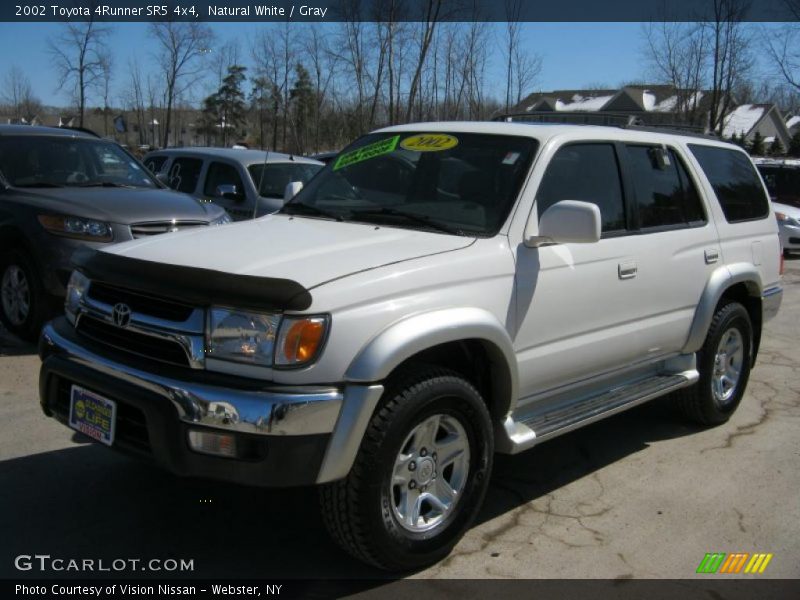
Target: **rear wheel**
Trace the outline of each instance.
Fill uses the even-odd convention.
[[[721,306],[715,314],[704,345],[697,357],[700,378],[697,384],[678,393],[681,409],[691,419],[703,425],[714,425],[726,422],[737,408],[743,396],[749,377],[752,353],[752,325],[747,311],[740,303],[732,302]]]
[[[48,314],[48,300],[32,262],[28,257],[18,250],[9,250],[0,254],[0,319],[8,330],[21,338],[32,341],[37,338],[43,323]]]
[[[347,478],[320,488],[320,497],[326,526],[334,539],[356,558],[388,570],[406,570],[430,565],[445,557],[470,526],[480,507],[487,488],[492,464],[493,436],[490,417],[479,392],[461,376],[448,370],[425,367],[416,374],[407,374],[390,384],[366,432],[353,467]]]

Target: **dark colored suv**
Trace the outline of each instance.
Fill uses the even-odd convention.
[[[98,246],[192,227],[226,223],[231,220],[222,208],[170,190],[157,181],[139,162],[116,143],[76,130],[41,127],[0,125],[0,319],[11,332],[28,339],[36,338],[43,322],[56,311],[70,275],[70,260],[74,250],[81,246]]]

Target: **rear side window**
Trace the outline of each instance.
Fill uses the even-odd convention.
[[[187,158],[176,158],[171,165],[168,176],[168,181],[170,187],[181,192],[189,193],[193,193],[196,189],[203,163],[201,159]]]
[[[144,162],[144,166],[153,174],[158,173],[168,158],[165,156],[152,156],[146,158]]]
[[[664,151],[661,147],[641,145],[626,146],[635,188],[639,222],[641,229],[682,226],[692,223],[701,223],[705,221],[698,194],[681,161],[673,150]]]
[[[597,204],[600,210],[602,222],[602,233],[625,230],[626,226],[624,203],[618,162],[614,145],[605,143],[587,143],[564,146],[558,150],[548,166],[537,193],[537,205],[539,218],[551,205],[563,200],[578,200]]]
[[[715,192],[727,221],[733,223],[768,217],[770,212],[769,204],[760,179],[749,159],[741,152],[729,149],[691,144],[689,147],[705,173]]]

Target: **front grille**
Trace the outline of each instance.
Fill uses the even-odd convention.
[[[207,222],[197,221],[164,221],[160,222],[152,222],[131,224],[131,232],[134,239],[161,234],[173,231],[177,231],[200,226],[206,226]]]
[[[146,454],[151,454],[152,452],[145,414],[138,408],[125,402],[111,397],[116,403],[117,408],[114,440],[114,444],[119,444]],[[56,412],[68,419],[69,415],[72,382],[61,377],[57,378],[55,402],[50,406]]]
[[[183,366],[190,366],[189,360],[183,347],[176,341],[162,339],[123,328],[87,315],[82,315],[79,319],[77,325],[77,332],[98,343],[109,346],[124,352],[151,359]]]
[[[162,319],[179,322],[186,321],[194,311],[193,307],[161,298],[157,298],[122,288],[96,281],[92,281],[88,293],[89,298],[113,306],[118,303],[123,303],[127,305],[135,312]]]
[[[792,244],[800,244],[800,238],[794,237],[790,237],[789,239],[789,243]]]

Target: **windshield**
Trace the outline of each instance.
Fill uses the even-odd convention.
[[[159,186],[140,164],[115,143],[94,139],[53,136],[24,135],[22,136],[0,136],[0,171],[13,187],[93,187],[141,187],[154,188]]]
[[[378,222],[393,226],[426,229],[461,235],[492,236],[501,228],[518,193],[537,147],[537,141],[526,137],[464,133],[426,133],[405,132],[371,134],[360,139],[346,149],[281,210],[285,213],[363,222]]]
[[[248,169],[255,185],[259,190],[259,194],[264,197],[277,198],[283,198],[285,189],[290,182],[299,181],[305,184],[321,169],[322,165],[303,163],[266,163],[249,165]]]

